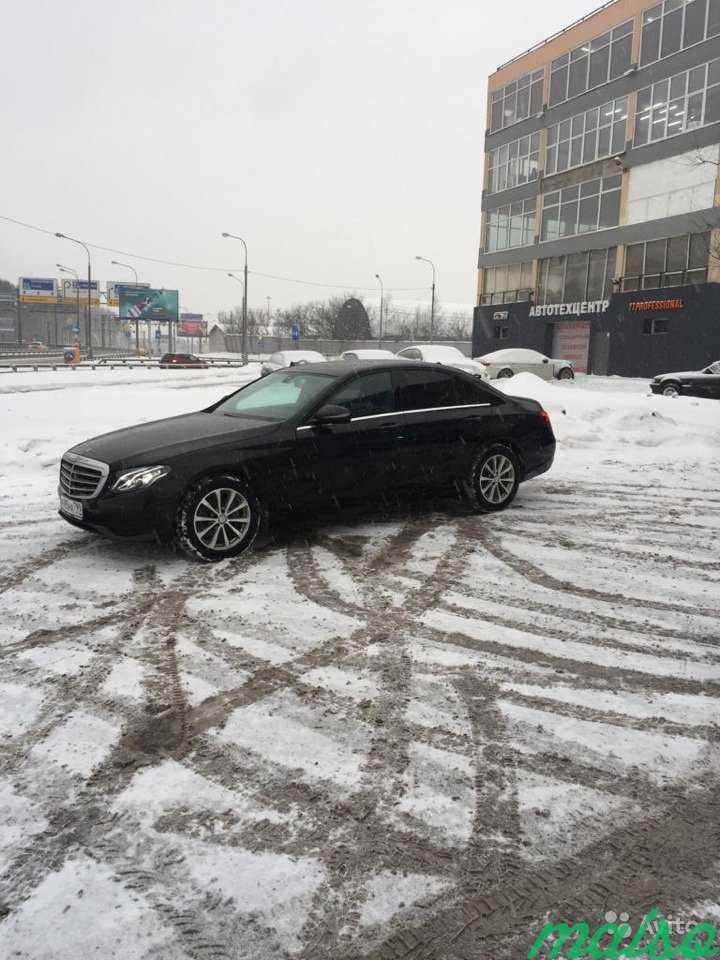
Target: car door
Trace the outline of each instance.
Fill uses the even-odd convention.
[[[398,446],[401,442],[402,422],[397,411],[395,385],[391,371],[360,372],[323,400],[323,405],[332,404],[345,407],[352,417],[348,423],[318,425],[313,423],[312,415],[297,430],[298,444],[305,466],[315,478],[319,499],[328,499],[372,495],[396,485],[401,471]]]

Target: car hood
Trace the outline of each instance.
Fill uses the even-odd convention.
[[[692,377],[701,375],[703,371],[696,370],[694,371],[687,371],[668,373],[660,375],[654,378],[657,381],[661,381],[667,379],[671,379],[687,377]]]
[[[72,448],[69,452],[98,460],[113,466],[142,466],[161,463],[165,460],[182,453],[191,445],[193,450],[222,442],[224,438],[229,442],[241,444],[276,431],[280,425],[276,423],[261,422],[256,419],[231,417],[213,413],[197,412],[128,427],[90,439]]]

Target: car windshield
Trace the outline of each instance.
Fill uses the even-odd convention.
[[[254,382],[223,402],[215,409],[214,413],[230,416],[273,421],[283,421],[291,418],[313,402],[316,397],[332,384],[336,378],[325,374],[306,372],[299,370],[282,370]]]

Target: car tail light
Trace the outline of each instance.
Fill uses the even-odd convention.
[[[549,430],[552,431],[552,423],[549,415],[547,411],[542,408],[538,413],[538,417]]]

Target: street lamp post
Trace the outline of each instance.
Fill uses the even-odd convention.
[[[432,268],[432,281],[430,331],[430,340],[432,341],[433,337],[434,325],[435,303],[436,277],[436,269],[434,263],[430,259],[416,255],[415,259],[430,264]]]
[[[88,288],[87,293],[87,340],[88,358],[92,359],[93,355],[92,340],[91,296],[92,279],[91,276],[91,263],[90,252],[86,244],[78,239],[72,238],[60,232],[56,232],[55,237],[62,239],[66,239],[83,247],[86,252],[88,260],[87,277]]]
[[[137,290],[138,284],[138,277],[136,269],[130,264],[113,260],[110,264],[123,267],[133,272],[135,280],[134,285]],[[135,322],[136,344],[136,354],[140,354],[139,339],[139,318],[137,316]],[[148,341],[148,348],[150,348],[150,344]],[[125,319],[121,317],[120,320]]]
[[[79,278],[78,272],[72,268],[68,268],[58,263],[56,265],[61,272],[72,274],[76,280],[76,324],[78,332],[78,337],[80,334],[80,303]],[[65,297],[67,286],[72,281],[63,280],[63,300]]]
[[[246,324],[245,299],[245,291],[243,294],[243,310],[241,336],[241,345],[242,357],[245,362],[247,362],[247,347]],[[242,279],[232,272],[228,272],[228,277],[234,279],[246,289]]]
[[[383,334],[383,319],[384,297],[384,288],[382,278],[378,272],[375,276],[379,283],[380,289],[380,299],[379,322],[379,331],[378,346],[381,347]]]
[[[241,242],[244,248],[244,270],[242,312],[242,354],[243,360],[246,364],[248,357],[247,344],[247,303],[248,281],[248,258],[247,245],[245,241],[242,237],[227,232],[223,232],[221,237],[235,239]]]

